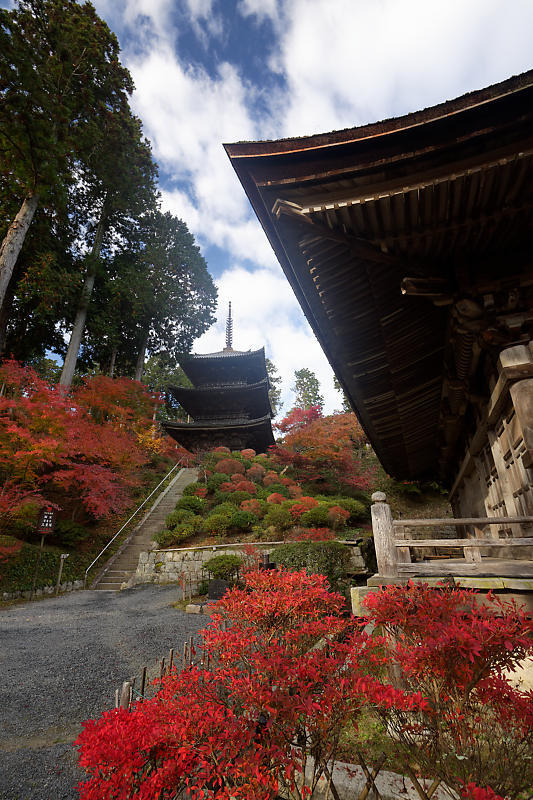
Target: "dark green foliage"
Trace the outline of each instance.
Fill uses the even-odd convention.
[[[231,503],[236,506],[238,506],[245,500],[252,499],[253,496],[248,492],[239,490],[234,492],[228,493],[225,495],[226,501]]]
[[[307,368],[303,368],[294,372],[295,380],[295,384],[292,388],[296,395],[294,404],[295,408],[308,409],[314,406],[318,406],[321,411],[324,403],[323,397],[320,393],[320,384],[314,372]]]
[[[2,579],[2,589],[7,592],[20,591],[26,591],[31,589],[36,564],[39,556],[39,546],[30,544],[24,543],[17,556],[8,560],[6,564],[2,564],[0,572]],[[46,549],[42,553],[42,557],[37,575],[36,588],[55,585],[59,568],[61,549]],[[68,582],[83,578],[85,569],[88,565],[87,558],[82,554],[74,552],[65,560],[62,578],[62,582]]]
[[[330,507],[336,505],[351,513],[347,521],[348,524],[354,523],[366,519],[367,515],[367,510],[365,504],[358,500],[352,498],[338,497],[331,498],[328,498],[328,506]]]
[[[274,418],[276,417],[281,410],[281,388],[279,384],[281,384],[281,378],[276,367],[269,358],[265,358],[265,362],[270,386],[268,393],[271,406]]]
[[[256,523],[258,519],[255,514],[242,510],[236,510],[231,517],[231,527],[240,530],[249,530],[252,525]]]
[[[172,529],[178,524],[189,520],[194,517],[194,512],[186,508],[179,508],[170,513],[166,518],[165,523],[167,528]]]
[[[231,517],[235,511],[235,504],[227,501],[227,495],[223,495],[225,500],[211,509],[211,514],[225,514]]]
[[[239,570],[243,563],[241,558],[236,555],[228,554],[214,557],[205,562],[204,567],[214,579],[230,580],[238,575]]]
[[[219,536],[224,536],[231,526],[231,516],[228,514],[223,514],[213,513],[204,521],[203,528],[204,531],[209,534]]]
[[[90,535],[90,530],[86,527],[70,520],[59,520],[56,525],[54,536],[58,539],[60,544],[69,547],[75,547],[80,543],[88,539]]]
[[[303,526],[310,527],[328,527],[328,507],[325,503],[320,505],[310,509],[302,514],[300,518],[300,522]]]
[[[155,534],[153,538],[156,543],[163,549],[169,547],[174,543],[175,537],[174,531],[169,529],[165,529]]]
[[[191,496],[195,495],[196,490],[201,487],[203,488],[205,484],[201,482],[196,481],[188,485],[184,488],[182,492],[183,496]]]
[[[215,492],[222,483],[230,481],[230,476],[226,474],[222,473],[214,473],[208,477],[207,483],[207,487],[209,492]]]
[[[268,504],[268,509],[264,519],[264,524],[267,526],[273,526],[279,530],[282,531],[286,530],[294,526],[294,520],[288,509],[278,504],[270,503],[272,504]]]
[[[206,507],[206,503],[205,499],[199,497],[193,496],[185,496],[180,498],[176,504],[176,509],[186,509],[191,511],[195,513],[201,513]]]
[[[339,542],[333,541],[319,542],[305,541],[284,544],[276,547],[271,555],[271,559],[277,564],[295,570],[306,569],[308,574],[322,574],[326,576],[331,586],[335,586],[337,582],[346,572],[350,556],[350,548]]]
[[[268,489],[267,498],[271,494],[275,493],[280,494],[287,499],[290,495],[288,487],[282,484],[272,484],[267,487],[263,487]]]

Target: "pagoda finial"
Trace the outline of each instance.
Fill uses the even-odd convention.
[[[233,322],[231,314],[231,301],[229,301],[229,306],[228,315],[226,323],[226,345],[225,350],[232,350],[233,330]]]

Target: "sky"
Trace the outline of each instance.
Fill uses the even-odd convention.
[[[132,98],[132,109],[141,119],[159,165],[162,206],[185,221],[196,238],[219,290],[218,322],[194,344],[193,352],[211,352],[222,349],[228,300],[232,301],[235,349],[247,350],[263,346],[282,377],[284,411],[291,409],[294,370],[307,366],[320,379],[326,413],[341,407],[341,397],[334,389],[332,371],[301,311],[223,149],[223,143],[319,133],[359,125],[415,111],[505,79],[533,67],[533,0],[266,0],[93,0],[96,9],[119,38],[123,62],[132,74],[136,88]],[[0,0],[0,6],[8,7],[11,0]]]

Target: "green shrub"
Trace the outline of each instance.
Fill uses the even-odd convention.
[[[205,499],[199,497],[193,496],[187,496],[180,498],[176,504],[176,509],[186,509],[191,511],[196,514],[196,513],[200,513],[205,509],[206,505]]]
[[[223,502],[214,506],[210,514],[225,514],[230,517],[235,511],[235,505],[227,500],[227,495],[224,495],[225,499]]]
[[[208,534],[219,536],[224,536],[231,526],[231,517],[226,514],[222,514],[214,513],[204,520],[203,529]]]
[[[154,535],[153,540],[158,544],[160,548],[164,549],[172,546],[175,540],[175,533],[173,530],[165,529]]]
[[[200,488],[204,488],[205,484],[202,482],[197,481],[187,485],[182,492],[183,496],[194,496],[197,489]]]
[[[86,540],[90,537],[90,531],[84,526],[70,520],[60,520],[56,523],[55,534],[61,545],[74,548],[80,543]]]
[[[253,524],[254,524],[258,521],[258,517],[254,514],[250,512],[238,509],[231,515],[231,527],[241,530],[249,530]]]
[[[294,520],[290,513],[289,509],[282,505],[274,504],[269,504],[267,513],[265,514],[264,521],[265,527],[274,526],[278,531],[283,531],[288,529],[294,525]]]
[[[336,504],[345,510],[350,512],[350,516],[347,520],[348,524],[356,522],[365,519],[367,515],[367,508],[361,501],[350,498],[341,497],[336,499]]]
[[[322,504],[310,509],[302,514],[300,518],[300,525],[307,527],[328,527],[328,506],[325,504]]]
[[[246,500],[252,499],[252,495],[248,492],[239,490],[234,492],[228,493],[226,496],[226,500],[235,506],[240,506],[240,503]]]
[[[221,484],[230,480],[230,475],[223,473],[215,473],[210,475],[207,481],[207,489],[211,492],[215,492]]]
[[[194,512],[188,509],[184,508],[180,508],[173,511],[166,517],[165,524],[168,529],[172,529],[178,524],[186,521],[194,517]]]
[[[346,572],[350,556],[350,548],[337,541],[316,542],[310,541],[283,544],[276,547],[271,555],[271,559],[277,564],[296,570],[306,569],[308,574],[322,574],[326,576],[331,586],[334,587],[338,581]]]
[[[272,494],[275,493],[280,494],[284,497],[289,499],[290,495],[288,487],[282,484],[276,484],[274,483],[265,488],[268,488],[268,494]]]
[[[228,580],[238,575],[239,570],[242,565],[242,560],[239,556],[230,554],[214,556],[203,564],[205,568],[213,578],[217,579]]]

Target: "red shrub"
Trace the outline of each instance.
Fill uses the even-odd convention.
[[[194,494],[199,497],[204,498],[207,496],[207,487],[205,486],[200,486],[195,490]]]
[[[228,454],[232,452],[231,451],[228,447],[224,446],[219,446],[215,448],[214,447],[213,452],[226,453]]]
[[[297,502],[292,505],[290,509],[290,512],[294,519],[299,519],[302,514],[319,505],[318,501],[314,498],[306,496],[298,498]]]
[[[283,503],[286,499],[284,496],[278,493],[271,493],[267,498],[267,503],[270,503],[279,504]]]
[[[303,493],[303,492],[300,486],[296,485],[292,485],[288,487],[290,497],[293,498],[298,498],[302,497]]]
[[[329,528],[316,528],[314,529],[294,528],[291,534],[291,540],[296,541],[326,541],[334,539],[335,535],[334,531]]]
[[[234,483],[237,483],[241,481],[243,478],[242,474],[240,473],[235,473],[231,476],[230,480]]]
[[[235,483],[235,491],[244,491],[254,495],[257,493],[257,487],[250,481],[245,480],[241,480]]]
[[[231,459],[223,459],[216,464],[213,471],[225,474],[230,475],[230,476],[236,473],[244,474],[245,470],[244,466],[241,462],[234,459]]]
[[[266,472],[265,468],[259,464],[255,464],[246,471],[246,475],[248,479],[257,482],[261,482],[265,476]]]
[[[253,459],[256,455],[256,451],[251,448],[247,448],[242,450],[241,451],[241,455],[248,460],[249,460]]]
[[[219,491],[223,492],[224,493],[229,493],[235,491],[235,484],[230,482],[225,482],[219,485]]]
[[[263,515],[263,509],[262,505],[260,501],[256,499],[251,499],[242,501],[240,505],[241,510],[247,511],[255,514],[259,517]]]
[[[295,481],[293,479],[286,477],[280,477],[278,482],[285,486],[289,487],[295,485]]]
[[[328,522],[332,528],[337,529],[343,527],[347,521],[350,516],[350,512],[344,509],[339,506],[332,506],[328,511],[327,518]]]
[[[266,487],[273,484],[279,484],[279,476],[276,472],[272,471],[268,471],[264,476],[263,481],[263,485]]]

